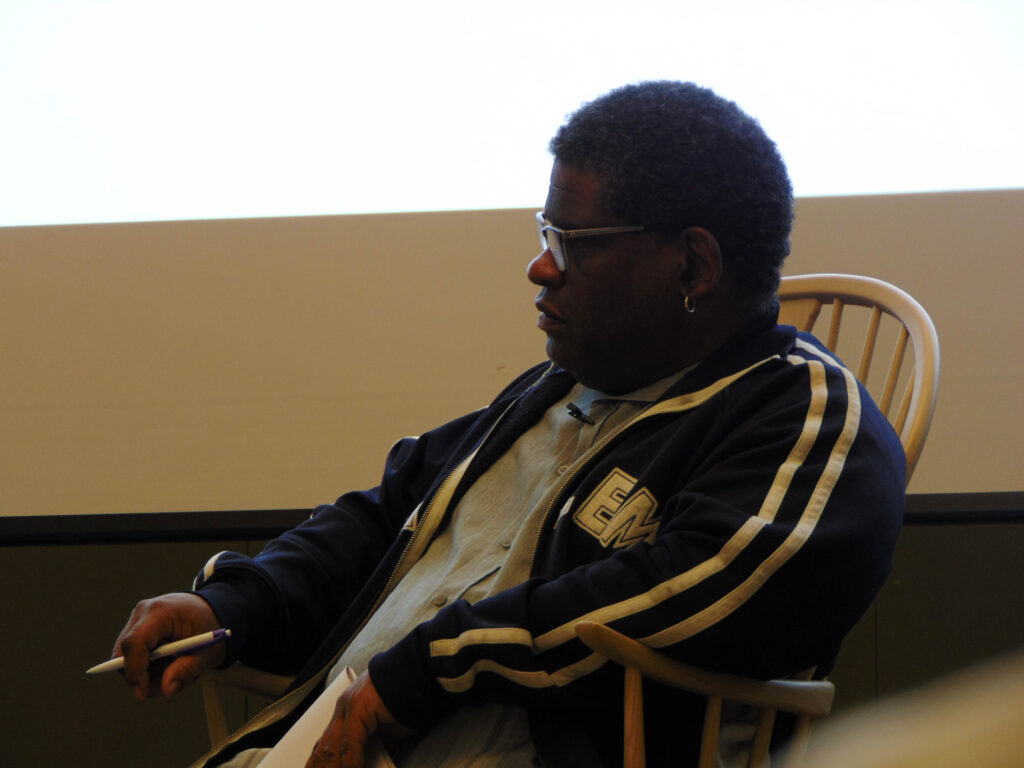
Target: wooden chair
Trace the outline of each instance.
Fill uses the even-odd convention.
[[[899,288],[877,279],[844,274],[817,274],[782,278],[779,292],[780,306],[779,322],[812,332],[824,308],[829,318],[827,335],[817,337],[850,365],[857,352],[855,344],[860,343],[859,360],[854,370],[858,378],[868,389],[899,435],[906,454],[908,483],[920,456],[931,422],[936,400],[939,370],[939,347],[937,333],[928,315],[918,302]],[[887,336],[892,343],[892,352],[885,372],[872,370],[876,349]],[[859,309],[864,317],[853,319],[854,312],[844,312],[850,307]]]
[[[829,317],[827,337],[821,339],[837,357],[846,358],[851,335],[861,351],[855,374],[873,396],[900,437],[907,459],[907,482],[914,471],[930,426],[937,393],[939,350],[936,331],[926,312],[912,297],[890,284],[872,278],[837,274],[819,274],[783,278],[779,291],[780,305],[779,322],[810,332],[823,314]],[[796,729],[785,751],[785,766],[799,766],[808,744],[812,719],[829,714],[835,690],[831,682],[802,679],[759,681],[705,671],[682,664],[603,625],[583,621],[574,628],[578,636],[592,650],[625,667],[624,726],[625,741],[624,767],[641,768],[645,765],[642,700],[642,677],[707,697],[699,768],[716,766],[724,700],[761,709],[747,761],[749,768],[767,768],[770,764],[769,748],[776,712],[796,714]],[[877,347],[888,338],[893,348],[885,371],[871,370]],[[865,317],[852,317],[859,310]],[[850,306],[857,311],[844,312]]]

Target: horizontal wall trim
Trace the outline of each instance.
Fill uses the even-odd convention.
[[[38,516],[0,516],[0,545],[33,545],[175,541],[191,541],[272,538],[308,518],[311,509],[284,509]],[[1024,523],[1024,491],[1016,492],[909,494],[905,521],[906,525],[956,525],[1006,523]]]
[[[905,524],[910,525],[963,524],[1024,522],[1024,491],[998,492],[908,494]]]
[[[165,541],[188,541],[271,538],[309,518],[311,509],[291,509],[211,511],[0,517],[0,545],[17,544],[60,544]]]

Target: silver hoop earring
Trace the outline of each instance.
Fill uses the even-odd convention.
[[[695,304],[692,298],[688,295],[684,297],[684,307],[687,312],[691,314],[695,312]]]

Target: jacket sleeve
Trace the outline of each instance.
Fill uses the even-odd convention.
[[[380,485],[370,490],[346,493],[333,504],[317,507],[307,521],[268,543],[261,553],[251,558],[235,552],[222,552],[214,556],[197,576],[193,587],[210,604],[223,625],[232,629],[228,663],[238,659],[257,668],[293,674],[317,647],[362,588],[447,460],[451,447],[479,414],[470,414],[419,437],[401,439],[390,450]]]
[[[850,373],[809,350],[768,366],[677,418],[690,420],[684,436],[656,431],[614,451],[597,475],[619,468],[638,480],[624,503],[647,492],[661,501],[657,535],[626,546],[594,550],[593,560],[561,574],[545,574],[474,604],[456,601],[370,662],[370,674],[387,708],[404,724],[423,728],[457,705],[483,699],[539,705],[560,697],[604,688],[593,680],[611,674],[604,661],[576,640],[573,628],[579,620],[596,620],[697,666],[765,677],[792,673],[830,660],[887,575],[903,512],[904,457],[895,434]],[[558,520],[555,539],[569,527],[588,490],[581,489]],[[658,440],[657,455],[642,445],[644,439]],[[630,464],[632,455],[643,456],[646,465]]]

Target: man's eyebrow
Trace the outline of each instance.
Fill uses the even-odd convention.
[[[542,212],[545,222],[560,229],[567,230],[586,228],[580,226],[577,224],[568,223],[564,220],[558,221],[551,219],[546,212]]]

